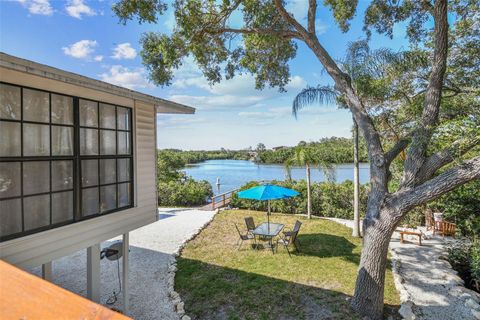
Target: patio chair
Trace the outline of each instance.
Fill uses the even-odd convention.
[[[253,229],[254,231],[256,227],[254,221],[253,217],[246,217],[244,218],[247,229],[249,232],[253,232]]]
[[[282,244],[287,251],[290,258],[291,256],[291,254],[289,249],[288,248],[289,245],[293,245],[297,252],[299,252],[297,245],[295,243],[297,239],[298,231],[292,231],[288,232],[288,235],[284,233],[284,235],[282,238],[277,241],[277,245],[276,250],[278,253],[278,246]]]
[[[294,225],[293,230],[289,230],[288,228],[285,228],[283,232],[284,235],[289,237],[290,235],[291,237],[292,232],[296,232],[298,236],[298,234],[300,230],[300,228],[302,224],[299,220],[297,220]],[[295,246],[297,249],[297,243],[299,248],[300,247],[300,243],[299,239],[295,237],[295,242],[296,242]]]
[[[429,231],[434,229],[435,222],[434,220],[433,213],[432,209],[428,208],[427,207],[425,214],[425,222],[426,230]]]
[[[256,244],[255,237],[252,233],[247,231],[247,233],[246,234],[242,234],[238,227],[236,223],[234,223],[236,229],[239,235],[239,238],[236,245],[238,246],[237,250],[239,250],[244,241],[253,240],[254,242],[254,244]]]

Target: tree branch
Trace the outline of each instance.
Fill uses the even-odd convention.
[[[281,37],[290,39],[295,38],[301,39],[301,35],[297,32],[293,31],[286,31],[270,29],[246,29],[224,28],[219,28],[221,29],[206,30],[207,33],[214,34],[228,33],[243,34],[256,34],[269,35]]]
[[[407,136],[397,141],[395,145],[388,151],[385,154],[385,161],[388,167],[395,158],[410,144],[411,140],[411,136]]]
[[[439,197],[455,188],[475,179],[480,179],[480,155],[453,168],[446,171],[417,187],[403,190],[396,193],[388,200],[397,210],[396,214],[400,215],[408,211],[421,204],[434,200]]]
[[[301,34],[304,39],[308,34],[307,30],[293,17],[288,13],[282,3],[282,0],[274,0],[277,10],[284,20],[292,26]]]
[[[309,0],[308,17],[308,31],[309,33],[314,34],[316,33],[315,26],[316,12],[317,8],[317,4],[316,0]]]
[[[372,190],[371,199],[373,199],[377,196],[382,196],[387,193],[388,175],[385,165],[384,153],[382,147],[380,137],[374,125],[372,120],[366,111],[359,96],[356,93],[352,86],[350,77],[339,68],[337,64],[325,49],[320,43],[316,34],[311,34],[297,21],[286,10],[283,5],[282,0],[274,0],[277,10],[284,20],[299,32],[306,44],[310,47],[326,70],[335,82],[335,88],[344,96],[348,106],[354,117],[365,139],[368,151],[370,162]]]
[[[432,155],[426,159],[419,172],[417,176],[416,184],[422,183],[433,176],[437,170],[450,163],[455,160],[455,158],[464,154],[480,143],[480,136],[476,136],[471,139],[461,139],[454,142],[451,146],[440,151]]]
[[[421,122],[415,132],[407,156],[405,164],[404,175],[401,188],[409,188],[413,186],[415,182],[417,174],[424,162],[427,148],[434,130],[437,124],[442,94],[442,88],[446,65],[448,45],[448,31],[447,8],[446,0],[436,0],[434,5],[433,14],[435,25],[434,29],[435,39],[435,47],[432,62],[432,68],[425,96],[425,99]]]

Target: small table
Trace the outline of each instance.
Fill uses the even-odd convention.
[[[263,223],[254,229],[252,233],[261,237],[267,238],[268,239],[268,243],[272,251],[272,253],[274,253],[272,241],[273,238],[279,234],[284,227],[284,225],[283,224],[273,223]]]

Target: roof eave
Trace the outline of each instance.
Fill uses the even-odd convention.
[[[0,52],[0,66],[6,68],[34,75],[84,87],[87,88],[105,92],[155,105],[157,113],[195,114],[195,108],[136,91],[84,76],[39,63]]]

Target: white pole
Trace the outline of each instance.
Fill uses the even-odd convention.
[[[310,166],[307,162],[306,166],[306,170],[307,194],[307,213],[308,219],[311,219],[312,204],[311,201],[311,185],[310,176],[311,178],[310,170]]]
[[[123,313],[127,315],[129,308],[129,254],[129,233],[125,233],[124,235],[123,233],[123,263],[122,267],[123,273],[122,271],[123,280],[122,278],[123,288],[123,303],[124,301],[123,309]]]
[[[268,234],[270,230],[269,228],[271,226],[269,225],[270,223],[269,224],[270,209],[270,200],[267,200],[268,207],[267,216],[267,222]]]
[[[52,281],[52,261],[42,264],[42,278],[50,282]]]
[[[87,298],[95,302],[100,303],[100,244],[96,244],[87,248]]]
[[[355,120],[353,120],[354,124],[353,131],[354,157],[354,224],[352,232],[352,236],[356,237],[360,237],[361,233],[360,228],[360,224],[359,201],[359,160],[358,149],[359,145],[358,132],[358,126]]]

